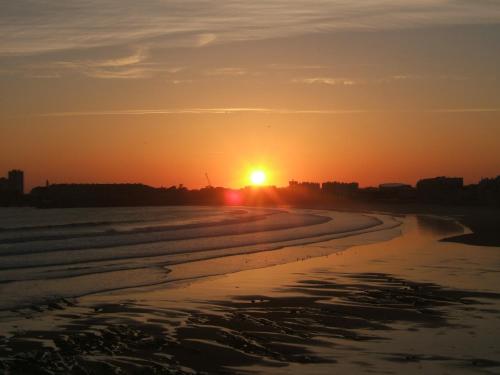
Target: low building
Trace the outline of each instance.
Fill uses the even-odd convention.
[[[320,183],[310,182],[300,182],[293,180],[289,182],[289,188],[293,190],[302,190],[313,191],[318,192],[319,191],[321,187]]]
[[[321,188],[324,193],[333,195],[341,197],[352,196],[359,191],[359,184],[356,182],[340,182],[334,181],[332,182],[324,182],[321,187]]]
[[[379,189],[382,190],[398,190],[411,189],[412,187],[411,185],[402,183],[384,183],[379,185]]]
[[[419,199],[425,202],[438,203],[449,203],[458,201],[460,199],[460,195],[464,187],[463,178],[459,177],[446,177],[442,176],[440,177],[430,178],[419,180],[416,186]]]
[[[384,183],[379,185],[379,194],[380,198],[388,200],[392,200],[403,201],[407,202],[408,201],[414,200],[416,196],[416,192],[415,188],[408,184],[402,183]]]

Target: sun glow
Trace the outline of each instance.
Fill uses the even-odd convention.
[[[250,181],[252,185],[259,186],[263,185],[266,181],[266,175],[264,171],[262,170],[255,170],[250,173]]]

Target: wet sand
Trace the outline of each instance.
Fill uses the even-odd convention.
[[[451,207],[444,206],[404,206],[397,210],[393,208],[385,212],[400,212],[405,214],[430,215],[452,218],[470,230],[465,233],[443,238],[442,241],[454,242],[471,245],[483,246],[500,247],[500,207],[464,206]]]
[[[389,236],[381,243],[379,234],[369,233],[361,235],[371,243],[334,252],[328,242],[261,253],[201,261],[172,268],[172,275],[190,273],[196,275],[196,268],[219,268],[232,262],[256,262],[263,256],[275,257],[277,265],[151,288],[93,295],[75,300],[63,300],[41,308],[11,312],[0,321],[0,370],[6,373],[21,374],[47,373],[78,374],[112,373],[147,374],[293,373],[302,374],[361,373],[500,373],[500,253],[498,248],[474,246],[439,240],[463,234],[465,229],[453,221],[427,216],[402,217],[401,236]],[[294,251],[303,256],[297,261],[279,265],[281,257]],[[334,239],[337,250],[352,245],[352,238]]]
[[[472,233],[455,236],[445,239],[445,241],[456,242],[472,245],[500,247],[500,210],[485,210],[481,211],[469,212],[463,215],[457,217],[457,220],[467,227],[471,229]]]
[[[461,243],[472,245],[500,247],[500,226],[499,222],[500,212],[500,207],[480,206],[464,206],[424,204],[396,202],[390,203],[353,201],[346,200],[323,206],[317,206],[317,209],[326,208],[351,212],[364,212],[369,213],[373,212],[406,215],[431,215],[452,218],[459,222],[471,230],[470,233],[455,235],[441,240],[445,241]]]

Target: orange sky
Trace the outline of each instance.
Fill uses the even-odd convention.
[[[71,124],[55,123],[50,119],[40,119],[35,129],[28,125],[6,127],[6,139],[24,140],[2,144],[3,153],[9,156],[1,160],[1,168],[18,167],[26,169],[28,185],[41,184],[48,178],[51,182],[142,182],[156,186],[168,186],[182,183],[190,187],[206,186],[205,171],[209,174],[213,185],[239,187],[248,184],[248,173],[251,168],[262,167],[267,171],[269,184],[284,186],[291,179],[319,181],[335,180],[358,181],[363,185],[373,185],[383,182],[400,181],[414,184],[421,176],[452,175],[465,176],[469,183],[497,173],[500,162],[498,147],[500,129],[497,125],[498,116],[482,116],[481,125],[477,124],[478,115],[461,113],[434,115],[389,115],[385,114],[307,115],[244,114],[202,115],[149,115],[140,117],[114,116],[108,120],[96,122],[96,118],[83,116],[71,119]],[[441,124],[437,127],[429,122],[437,116]]]
[[[142,2],[123,1],[117,9],[111,0],[79,2],[75,9],[47,2],[26,13],[25,0],[18,0],[0,16],[0,175],[15,167],[25,170],[28,188],[46,182],[141,182],[159,187],[181,183],[194,188],[206,185],[205,171],[214,185],[236,187],[247,185],[248,170],[259,165],[268,171],[268,183],[284,187],[290,179],[358,181],[364,186],[388,182],[415,183],[419,178],[441,175],[464,176],[468,183],[500,174],[500,48],[500,6],[493,2],[459,4],[430,0],[424,2],[372,1],[359,8],[337,0],[329,2],[247,2],[231,0],[223,7],[216,1]]]

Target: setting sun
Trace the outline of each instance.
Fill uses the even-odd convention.
[[[264,171],[260,170],[254,170],[256,171],[252,171],[250,175],[250,180],[253,186],[254,185],[262,185],[265,183],[266,179],[266,175]]]

